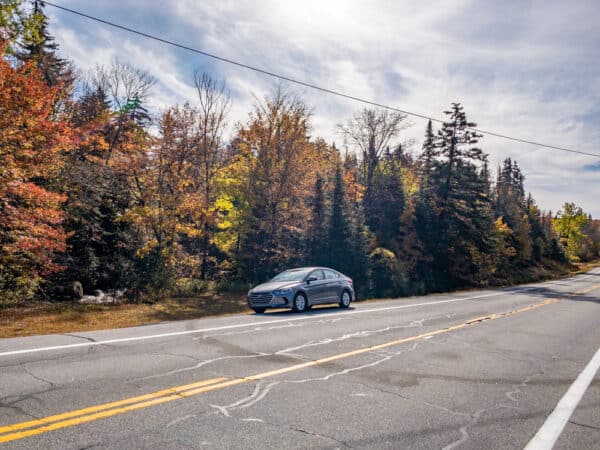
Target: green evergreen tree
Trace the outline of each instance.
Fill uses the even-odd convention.
[[[532,257],[534,261],[539,262],[546,253],[547,251],[549,240],[552,237],[547,235],[544,229],[542,221],[541,212],[530,192],[526,201],[526,211],[528,223],[530,224],[530,238],[532,245]]]
[[[369,213],[366,218],[366,223],[376,236],[379,245],[396,251],[399,245],[401,223],[400,219],[404,211],[405,205],[405,194],[400,169],[399,161],[388,152],[375,172],[372,185],[370,203],[365,206]]]
[[[330,220],[328,233],[329,265],[343,272],[347,272],[351,269],[353,252],[351,226],[349,218],[341,163],[338,163],[335,173]]]
[[[475,146],[481,136],[474,131],[475,124],[468,121],[462,106],[458,103],[453,103],[451,110],[445,112],[449,120],[444,122],[437,136],[435,157],[439,160],[432,174],[433,191],[431,195],[431,208],[429,230],[425,235],[424,245],[432,259],[432,277],[438,288],[445,288],[485,283],[493,269],[493,218],[490,199],[486,187],[489,182],[482,175],[482,168],[486,165],[487,157],[480,148]]]
[[[15,50],[15,43],[22,34],[23,30],[23,13],[21,8],[22,0],[2,0],[0,3],[0,37],[8,41],[8,54],[13,54]]]
[[[315,189],[312,204],[311,220],[308,231],[308,259],[307,263],[310,265],[325,265],[327,261],[328,237],[326,225],[325,195],[323,185],[323,178],[318,173],[315,184]]]
[[[24,19],[24,23],[21,44],[21,50],[16,54],[19,58],[25,61],[34,61],[42,73],[46,82],[50,86],[62,85],[64,89],[70,87],[74,80],[73,72],[68,61],[58,56],[58,45],[48,30],[48,19],[44,12],[44,5],[42,1],[37,0],[33,0],[33,8],[31,14]]]
[[[432,126],[432,121],[429,120],[426,128],[425,139],[422,147],[422,151],[419,160],[419,167],[418,171],[420,188],[421,190],[430,188],[430,180],[434,170],[436,162],[435,158],[437,154],[435,146],[435,138]]]
[[[498,169],[498,176],[496,187],[494,208],[496,217],[500,218],[509,227],[510,231],[507,244],[514,250],[511,257],[505,263],[506,271],[518,269],[515,265],[524,266],[529,264],[532,258],[533,244],[531,233],[531,226],[525,197],[524,182],[524,177],[516,161],[506,158],[501,168]]]
[[[354,285],[358,298],[364,298],[373,292],[371,278],[372,271],[370,265],[371,262],[369,256],[373,247],[374,238],[373,234],[365,223],[363,213],[360,205],[356,205],[353,209],[353,222],[351,232],[352,245],[350,248],[352,254],[347,274],[354,280]]]
[[[419,292],[425,292],[429,289],[436,291],[443,288],[436,277],[433,263],[434,259],[435,243],[439,237],[440,230],[437,218],[437,208],[433,182],[437,172],[437,159],[438,154],[431,120],[429,120],[426,128],[425,137],[421,153],[418,159],[418,169],[419,189],[415,197],[414,228],[418,243],[419,250],[417,259],[414,263],[414,272],[411,277]]]

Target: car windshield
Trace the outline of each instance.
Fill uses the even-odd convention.
[[[312,269],[300,269],[296,270],[291,270],[285,271],[275,276],[271,281],[302,281],[308,274]]]

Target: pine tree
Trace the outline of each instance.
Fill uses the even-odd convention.
[[[110,113],[111,104],[105,91],[102,87],[97,86],[86,89],[80,99],[75,103],[73,118],[74,124],[79,127],[83,127],[99,120],[106,121]]]
[[[3,0],[0,3],[0,36],[3,40],[7,40],[6,45],[6,51],[7,55],[13,55],[15,48],[15,42],[23,32],[23,13],[20,7],[23,0]]]
[[[502,166],[498,168],[498,179],[496,184],[495,203],[495,215],[511,229],[506,243],[514,250],[510,259],[505,265],[506,271],[510,270],[511,264],[514,269],[514,263],[526,265],[530,262],[532,255],[532,248],[531,225],[528,214],[524,188],[524,177],[516,161],[506,158]]]
[[[58,56],[58,45],[48,31],[48,19],[43,10],[44,6],[43,2],[39,0],[34,0],[32,13],[25,20],[21,48],[17,56],[24,61],[35,61],[46,82],[50,86],[63,85],[63,88],[68,87],[73,83],[75,77],[67,60],[63,59]]]
[[[405,209],[405,199],[404,188],[401,176],[399,162],[389,153],[383,160],[374,175],[369,203],[364,206],[367,212],[366,223],[376,236],[378,244],[391,250],[397,250],[399,246],[401,224],[400,219]]]
[[[417,246],[419,250],[414,266],[414,284],[421,286],[421,293],[428,288],[435,291],[441,288],[435,272],[434,265],[435,244],[439,238],[439,223],[437,219],[437,203],[433,181],[438,173],[437,158],[439,153],[435,143],[435,136],[433,132],[431,119],[427,125],[421,154],[418,161],[419,190],[415,196],[414,213],[414,230],[418,242]]]
[[[481,136],[474,131],[475,124],[468,121],[462,106],[458,103],[453,103],[451,110],[444,112],[449,117],[438,133],[436,144],[436,157],[440,160],[434,169],[432,181],[435,190],[432,195],[433,211],[432,223],[429,228],[433,235],[428,235],[426,247],[432,257],[435,276],[445,287],[484,283],[492,271],[493,233],[493,219],[490,199],[486,191],[487,180],[482,176],[482,167],[486,165],[487,157],[479,147],[474,146]]]
[[[530,238],[532,245],[532,257],[534,261],[540,261],[546,250],[549,238],[544,231],[542,220],[541,213],[530,192],[526,201],[526,211],[528,222],[530,225]]]
[[[340,163],[338,163],[335,173],[330,220],[328,234],[328,241],[329,253],[328,257],[330,266],[343,272],[347,272],[351,269],[353,253],[351,229],[350,221],[348,215],[348,208],[345,191],[342,168]]]
[[[364,215],[359,203],[352,208],[353,220],[351,234],[352,245],[350,249],[352,253],[347,274],[354,280],[354,285],[358,298],[365,297],[371,293],[371,281],[370,277],[371,273],[369,256],[374,246],[374,238],[373,234],[366,225],[364,219]]]
[[[436,161],[435,158],[437,154],[435,146],[435,138],[432,126],[432,121],[429,120],[426,128],[425,139],[422,148],[422,152],[419,158],[419,182],[421,190],[430,188],[430,179],[434,170]]]
[[[325,202],[325,196],[323,186],[323,179],[318,173],[315,184],[315,189],[312,204],[312,209],[311,220],[308,232],[308,259],[307,263],[310,265],[325,265],[327,262],[327,251],[328,245],[327,240],[328,238],[326,225]]]

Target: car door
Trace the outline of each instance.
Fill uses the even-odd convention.
[[[338,302],[341,294],[340,289],[340,279],[338,274],[332,270],[323,269],[325,280],[323,296],[323,302]]]
[[[321,303],[323,302],[324,295],[325,281],[323,271],[320,269],[316,269],[310,273],[307,277],[307,279],[313,277],[317,279],[305,285],[304,289],[307,294],[310,305]]]

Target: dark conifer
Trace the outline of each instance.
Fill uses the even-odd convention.
[[[422,148],[422,152],[419,158],[419,182],[421,189],[428,189],[430,185],[430,180],[433,172],[437,154],[437,150],[435,144],[435,138],[432,126],[432,122],[430,119],[427,125],[424,142]]]
[[[512,254],[504,263],[503,270],[510,271],[515,269],[515,263],[522,265],[528,264],[532,255],[532,245],[535,240],[531,235],[531,220],[535,220],[534,216],[530,217],[524,193],[524,178],[516,161],[506,158],[503,163],[502,167],[498,169],[498,179],[496,184],[495,201],[495,216],[500,219],[510,228],[511,232],[507,239],[507,244],[513,249]]]
[[[375,234],[379,245],[393,250],[398,248],[398,243],[401,223],[400,219],[404,211],[405,205],[405,200],[404,189],[400,171],[399,162],[391,156],[382,160],[378,169],[374,174],[371,200],[368,206],[369,215],[366,218],[366,223]]]
[[[432,223],[428,228],[435,234],[426,237],[434,240],[426,245],[433,258],[433,268],[436,277],[442,284],[441,288],[469,284],[479,284],[484,282],[491,270],[493,245],[492,234],[493,219],[489,198],[486,194],[486,181],[482,175],[482,169],[487,161],[486,156],[480,148],[475,146],[481,136],[472,129],[477,125],[468,121],[462,106],[458,103],[453,103],[450,111],[444,111],[448,118],[438,133],[436,145],[439,160],[433,173],[432,183],[435,191],[432,195],[433,211]]]
[[[325,265],[327,261],[328,237],[326,225],[325,200],[322,177],[318,174],[316,178],[314,195],[312,201],[312,205],[311,222],[308,229],[308,259],[307,263],[310,265]]]
[[[331,266],[343,272],[347,271],[351,268],[353,252],[352,237],[344,184],[342,168],[341,163],[338,163],[336,168],[334,182],[334,188],[332,198],[332,205],[328,236],[329,254],[328,259]]]
[[[23,28],[23,34],[21,46],[23,48],[18,52],[17,56],[24,61],[34,61],[42,73],[46,82],[50,86],[64,85],[63,87],[70,86],[73,82],[75,77],[68,61],[59,57],[58,52],[59,47],[54,38],[48,31],[48,19],[44,12],[44,2],[39,0],[34,0],[32,13],[25,20],[26,24]]]

